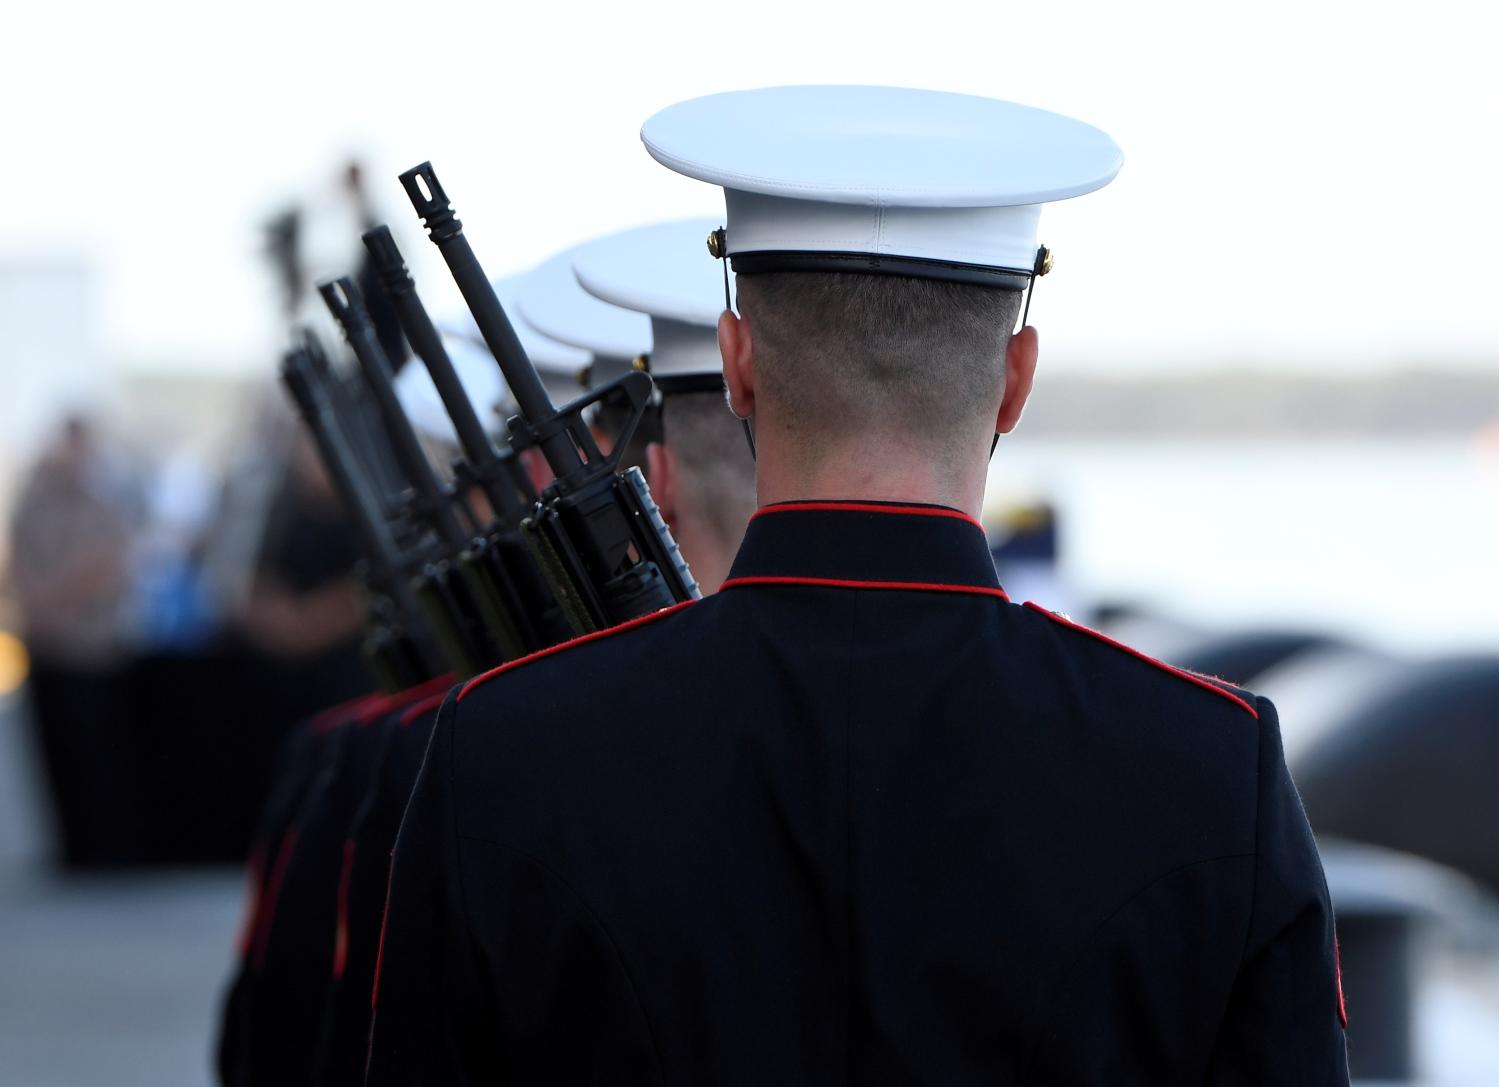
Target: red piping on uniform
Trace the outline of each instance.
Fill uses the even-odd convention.
[[[693,604],[696,600],[688,600],[640,617],[597,631],[568,640],[505,663],[468,681],[457,696],[459,702],[477,686],[514,668],[574,647],[627,631],[673,614]]]
[[[433,678],[398,692],[372,692],[321,711],[309,721],[308,730],[316,735],[349,724],[364,726],[372,723],[387,712],[405,705],[409,699],[424,697],[429,691],[449,689],[455,682],[455,677],[449,674]]]
[[[381,692],[371,692],[321,711],[310,719],[308,727],[311,733],[318,734],[334,729],[357,716],[366,706],[383,701],[387,696]]]
[[[236,941],[236,953],[243,960],[249,952],[258,921],[258,915],[261,899],[261,883],[264,865],[264,843],[257,843],[253,849],[248,862],[247,869],[248,892],[245,912]]]
[[[445,696],[457,680],[455,676],[447,674],[423,682],[415,686],[387,696],[380,705],[366,708],[361,711],[357,723],[361,726],[368,726],[388,714],[410,705],[414,701],[424,701],[429,698]]]
[[[1334,934],[1335,966],[1337,1009],[1337,1015],[1342,1026],[1345,1030],[1348,1025],[1348,1020],[1341,971],[1340,946],[1335,931]]]
[[[448,692],[444,691],[420,701],[409,707],[401,714],[399,722],[402,727],[408,727],[419,717],[430,710],[439,707],[446,698]]]
[[[343,857],[338,886],[334,955],[332,970],[332,977],[336,981],[343,977],[347,962],[349,935],[349,894],[355,855],[355,841],[346,839],[343,846]]]
[[[1187,670],[1181,669],[1149,656],[1098,631],[1078,623],[1051,611],[1032,601],[1027,601],[1024,606],[1066,627],[1085,634],[1201,688],[1233,702],[1258,720],[1258,713],[1253,706],[1238,696],[1218,686],[1209,680]]]
[[[838,579],[814,577],[772,575],[751,575],[728,579],[720,585],[721,590],[745,586],[768,585],[781,585],[914,591],[931,591],[989,596],[1008,601],[1008,595],[999,587],[940,583],[871,580]]]
[[[752,514],[750,520],[772,513],[807,511],[830,512],[857,512],[900,515],[940,517],[964,521],[982,530],[982,525],[970,515],[957,510],[943,507],[873,503],[826,501],[794,502],[772,504],[762,507]]]
[[[278,849],[275,862],[262,904],[262,911],[258,919],[253,940],[253,959],[256,969],[263,967],[268,949],[270,931],[272,927],[278,899],[287,868],[294,850],[298,834],[296,829],[287,832]]]
[[[371,994],[371,1012],[377,1009],[379,992],[383,968],[383,961],[390,907],[390,894],[394,876],[394,860],[393,854],[388,872],[387,893],[382,912],[374,977]]]

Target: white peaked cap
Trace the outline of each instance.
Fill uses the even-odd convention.
[[[1037,265],[1039,206],[1094,191],[1111,181],[1122,165],[1122,152],[1104,132],[1071,118],[1006,101],[928,90],[867,86],[794,86],[721,93],[672,105],[646,120],[640,135],[651,156],[675,172],[725,187],[728,253],[736,271],[827,270],[882,272],[1023,288]]]
[[[508,389],[493,358],[484,347],[460,335],[445,333],[443,337],[444,348],[479,418],[492,433],[504,430],[503,420],[510,413]],[[413,355],[400,370],[395,383],[396,391],[415,429],[428,436],[451,443],[456,442],[456,435],[439,393],[422,361]]]
[[[584,289],[602,301],[650,316],[652,338],[647,371],[659,381],[681,378],[721,378],[722,366],[717,339],[717,321],[725,306],[723,270],[716,262],[704,259],[704,242],[719,223],[709,219],[688,219],[655,224],[610,235],[574,250],[573,271]]]
[[[584,350],[541,333],[523,317],[519,297],[528,273],[522,273],[495,281],[492,285],[522,347],[537,371],[554,405],[560,406],[577,398],[583,391],[583,377],[591,362],[591,356]],[[460,315],[439,324],[445,335],[461,339],[481,354],[497,378],[503,379],[498,364],[490,353],[470,311],[466,307]],[[507,394],[506,414],[514,413]]]
[[[515,297],[522,317],[542,334],[585,351],[592,356],[590,384],[597,387],[631,371],[635,358],[651,350],[650,319],[641,313],[611,305],[584,290],[573,273],[574,248],[552,257],[524,277]]]

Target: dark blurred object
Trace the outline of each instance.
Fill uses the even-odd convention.
[[[143,862],[176,864],[243,860],[270,785],[274,755],[296,722],[326,707],[369,690],[370,682],[357,646],[362,607],[353,569],[355,557],[352,530],[329,492],[315,457],[305,447],[294,446],[269,505],[250,594],[215,643],[194,653],[156,652],[140,657],[130,669],[125,693],[133,718],[133,740],[139,770],[135,782],[140,831],[137,855]]]
[[[1255,678],[1271,668],[1306,650],[1322,648],[1334,644],[1331,638],[1302,631],[1256,630],[1215,637],[1177,656],[1173,661],[1177,666],[1200,673],[1221,678],[1240,686],[1252,686]]]
[[[62,858],[67,865],[114,863],[130,857],[135,812],[130,793],[128,718],[122,704],[120,680],[125,657],[122,633],[130,589],[131,546],[139,510],[127,477],[117,469],[119,461],[101,450],[92,421],[75,414],[64,419],[55,438],[31,469],[14,508],[10,530],[9,590],[15,601],[31,663],[28,685],[34,727],[61,838]]]
[[[294,205],[275,215],[265,226],[266,240],[265,251],[274,268],[282,294],[283,312],[288,319],[294,317],[301,302],[307,286],[306,274],[301,257],[302,211]]]
[[[1050,500],[1042,499],[1008,504],[985,519],[985,530],[990,542],[990,549],[1001,584],[1013,600],[1036,602],[1071,615],[1079,615],[1086,610],[1067,585],[1061,570],[1061,531],[1059,510]]]
[[[361,249],[358,267],[354,278],[376,332],[377,339],[393,372],[398,373],[411,356],[396,310],[380,286],[378,273],[369,255]],[[350,160],[345,169],[345,186],[355,206],[362,234],[381,223],[364,184],[364,172],[360,161]]]
[[[1499,761],[1499,657],[1444,659],[1408,669],[1393,686],[1379,690],[1379,698],[1356,704],[1294,762],[1294,771],[1310,820],[1317,831],[1420,855],[1450,866],[1499,890],[1499,791],[1494,780]]]
[[[1417,967],[1434,940],[1460,938],[1487,928],[1494,904],[1477,886],[1458,873],[1421,858],[1373,846],[1326,838],[1318,842],[1335,910],[1341,966],[1341,985],[1348,1011],[1348,1050],[1350,1067],[1355,1081],[1402,1083],[1412,1080],[1417,1070],[1417,995],[1421,979]]]

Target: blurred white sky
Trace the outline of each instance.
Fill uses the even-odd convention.
[[[351,148],[367,155],[372,189],[402,239],[430,302],[457,299],[438,258],[423,238],[393,175],[432,158],[489,272],[519,268],[591,235],[660,217],[721,212],[718,192],[657,167],[637,142],[640,121],[666,103],[722,89],[787,82],[885,82],[1002,96],[1073,114],[1110,131],[1127,155],[1119,180],[1105,191],[1048,210],[1041,231],[1059,259],[1032,309],[1049,365],[1110,371],[1246,364],[1307,368],[1493,363],[1499,354],[1499,217],[1495,210],[1496,41],[1490,4],[976,2],[821,4],[800,0],[650,4],[323,4],[269,0],[241,6],[146,1],[128,4],[28,4],[7,12],[0,86],[5,171],[0,172],[0,262],[71,252],[96,263],[108,355],[131,363],[270,372],[281,339],[258,227],[286,199],[320,193],[331,202],[337,165]]]

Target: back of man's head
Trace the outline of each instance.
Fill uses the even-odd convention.
[[[993,427],[1004,385],[1006,347],[1023,297],[1019,292],[951,282],[866,273],[778,272],[737,277],[739,307],[752,333],[758,423],[768,415],[798,456],[813,460],[850,446],[872,447],[884,441],[950,466],[973,456]]]
[[[755,509],[755,466],[739,422],[729,410],[720,391],[672,393],[662,403],[661,438],[674,457],[679,479],[678,506],[684,516],[690,516],[711,533],[729,558],[737,548],[746,524]]]

